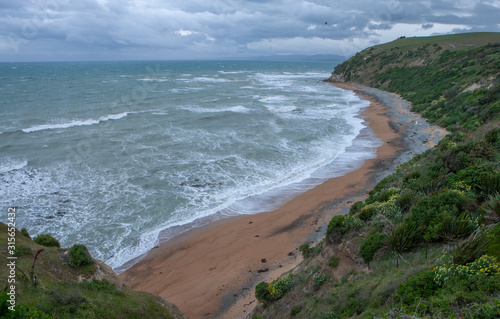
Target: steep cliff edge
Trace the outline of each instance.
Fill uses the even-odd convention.
[[[332,217],[324,241],[315,247],[302,246],[305,262],[275,282],[258,284],[255,295],[261,302],[249,318],[497,318],[500,314],[500,156],[500,33],[474,33],[458,35],[423,38],[402,38],[390,43],[366,49],[336,67],[329,81],[355,83],[397,93],[412,103],[412,110],[451,132],[434,147],[398,167],[395,173],[384,178],[371,192],[367,200],[352,204],[349,214]]]

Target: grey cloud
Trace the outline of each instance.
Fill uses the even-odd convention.
[[[334,40],[350,43],[355,39],[365,40],[367,44],[390,40],[382,37],[394,28],[399,23],[414,24],[416,28],[431,33],[437,24],[463,26],[463,30],[483,30],[498,31],[499,1],[464,1],[430,0],[424,1],[394,0],[345,0],[341,1],[319,0],[300,1],[294,0],[212,0],[151,0],[147,1],[105,0],[49,0],[40,2],[3,0],[0,5],[4,9],[0,14],[0,39],[7,34],[14,34],[20,39],[28,40],[29,44],[24,44],[24,54],[31,53],[35,57],[40,50],[50,50],[51,45],[62,52],[86,52],[90,56],[113,53],[134,58],[150,56],[151,52],[161,52],[161,56],[180,56],[196,58],[195,53],[200,51],[199,57],[223,55],[232,52],[240,54],[266,54],[249,49],[249,44],[288,40],[290,53],[306,52],[301,39],[308,39],[316,42]],[[28,39],[23,32],[28,26],[34,31]],[[332,48],[325,47],[324,53],[331,53]],[[294,42],[298,46],[292,49]]]

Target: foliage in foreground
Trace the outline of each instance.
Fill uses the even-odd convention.
[[[26,236],[27,232],[16,231],[16,248],[14,252],[16,258],[16,285],[15,312],[8,308],[13,306],[10,301],[10,289],[0,291],[0,318],[175,318],[165,305],[170,306],[157,296],[148,293],[129,291],[121,291],[105,279],[79,282],[83,278],[92,278],[96,270],[94,265],[87,265],[92,259],[83,245],[74,245],[69,251],[59,248],[52,236],[38,236],[38,241],[47,246],[42,246]],[[6,286],[9,274],[9,267],[0,267],[0,281]],[[0,223],[0,241],[7,242],[7,225]],[[7,261],[7,250],[0,250],[0,257]],[[176,311],[175,307],[171,308]]]

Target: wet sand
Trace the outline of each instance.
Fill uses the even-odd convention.
[[[331,179],[296,197],[276,210],[255,215],[228,218],[188,232],[161,244],[146,255],[143,259],[119,276],[133,289],[154,293],[177,305],[182,312],[191,319],[204,318],[245,318],[256,304],[254,288],[259,282],[276,280],[283,273],[294,268],[303,259],[297,249],[301,244],[317,242],[324,235],[329,220],[335,215],[347,213],[351,203],[366,199],[369,190],[386,175],[393,172],[397,165],[422,152],[445,134],[434,127],[429,126],[419,117],[409,112],[409,104],[396,95],[374,89],[342,83],[334,83],[338,87],[354,91],[362,98],[370,101],[370,106],[363,111],[362,116],[383,143],[376,151],[377,157],[364,163],[362,167],[343,176]]]

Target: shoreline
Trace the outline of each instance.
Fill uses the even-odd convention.
[[[190,318],[245,318],[255,307],[254,286],[263,280],[269,282],[297,266],[303,260],[298,248],[301,244],[316,242],[323,237],[329,220],[335,215],[346,213],[352,203],[365,199],[375,184],[388,174],[394,171],[396,166],[428,148],[424,143],[430,146],[442,135],[436,128],[430,127],[417,116],[409,112],[409,104],[394,94],[352,84],[334,83],[339,88],[353,91],[361,98],[371,103],[361,114],[383,144],[376,149],[376,158],[368,160],[359,168],[342,176],[330,179],[308,191],[293,198],[278,209],[254,215],[244,215],[226,218],[186,232],[168,241],[163,242],[130,268],[118,276],[134,290],[152,292],[177,305],[182,312]]]

